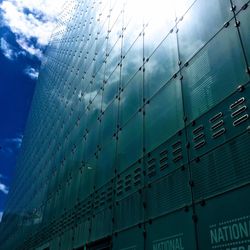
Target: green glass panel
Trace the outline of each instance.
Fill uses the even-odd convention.
[[[103,100],[102,105],[104,110],[110,102],[115,98],[118,93],[118,88],[120,81],[120,68],[118,67],[106,80],[106,84],[104,86],[103,96]]]
[[[93,157],[85,163],[82,167],[80,171],[80,185],[78,197],[81,201],[82,200],[88,196],[91,192],[93,192],[94,181],[96,170],[96,159],[97,158]]]
[[[164,86],[157,94],[153,96],[148,105],[146,105],[145,128],[145,132],[146,150],[150,151],[162,143],[167,139],[176,133],[176,132],[184,127],[183,114],[182,97],[181,88],[181,84],[179,80],[173,79]]]
[[[107,64],[106,65],[106,71],[105,73],[108,78],[112,73],[118,66],[118,64],[121,59],[121,51],[122,39],[118,37],[118,38],[115,36],[113,37],[111,32],[109,39],[108,38],[109,44],[106,54],[107,58],[106,59]]]
[[[90,131],[87,136],[86,147],[86,158],[87,160],[92,157],[95,152],[96,152],[98,143],[99,141],[99,132],[100,124],[98,120],[93,127],[92,125],[92,127]]]
[[[101,117],[101,121],[100,126],[101,126],[100,131],[101,129],[100,141],[102,144],[106,144],[106,143],[108,139],[109,141],[116,131],[117,127],[118,106],[118,100],[116,99],[106,108]]]
[[[148,236],[145,243],[148,247],[148,249],[160,248],[162,246],[170,246],[174,249],[196,249],[195,234],[195,228],[193,224],[192,217],[192,211],[188,210],[186,212],[181,210],[177,212],[168,214],[159,218],[154,219],[151,224],[146,224],[146,230]]]
[[[249,28],[248,28],[250,20],[250,10],[249,5],[245,10],[241,10],[237,16],[237,19],[240,23],[240,28],[239,26],[240,34],[242,39],[243,45],[246,55],[248,62],[248,67],[250,67],[250,47],[249,43],[250,41],[249,32]],[[247,0],[243,1],[246,2],[246,1]]]
[[[250,207],[248,202],[246,202],[249,196],[249,186],[245,186],[245,188],[238,189],[232,190],[234,191],[224,193],[222,196],[216,196],[213,198],[211,198],[207,201],[205,206],[196,205],[196,210],[199,220],[197,224],[198,239],[199,248],[206,250],[212,249],[214,248],[221,249],[225,246],[230,249],[236,248],[241,249],[247,249],[249,245],[248,240],[248,233],[247,226],[249,222],[249,211]]]
[[[135,36],[134,38],[135,39],[131,41],[133,34],[134,30],[130,31],[131,30],[126,30],[124,36],[124,44],[123,50],[122,71],[121,77],[122,81],[122,86],[125,86],[129,81],[137,72],[142,65],[143,63],[143,51],[142,47],[143,43],[143,37],[141,32],[139,36],[139,31],[136,38]]]
[[[142,84],[143,79],[142,72],[140,71],[129,81],[128,85],[126,85],[121,93],[120,98],[120,125],[123,126],[131,116],[135,114],[139,109],[142,105]]]
[[[183,20],[178,23],[178,34],[179,42],[180,58],[183,63],[196,53],[198,49],[208,42],[223,26],[225,22],[233,18],[233,14],[230,10],[230,1],[223,1],[212,0],[208,1],[196,1],[191,9],[183,16]],[[209,15],[205,14],[210,10],[212,10]]]
[[[141,228],[135,227],[133,227],[128,230],[121,231],[121,232],[117,234],[117,235],[113,240],[113,249],[116,250],[129,249],[127,250],[138,249],[143,249],[144,247],[143,231]]]
[[[232,25],[227,28],[225,28],[191,60],[189,64],[182,72],[183,76],[184,104],[189,121],[195,119],[208,110],[234,91],[238,85],[245,83],[247,80],[247,76],[245,73],[244,61],[238,37],[237,30]]]
[[[118,160],[117,164],[118,166],[118,170],[121,171],[128,167],[136,161],[142,156],[143,145],[142,136],[142,113],[140,112],[135,115],[122,129],[119,133],[118,146],[117,158]]]
[[[107,140],[106,143],[101,145],[101,149],[98,155],[97,167],[96,174],[96,179],[95,184],[97,188],[103,185],[109,180],[113,177],[114,173],[115,164],[116,148],[116,142],[115,138],[110,138],[110,140]]]
[[[179,68],[178,63],[177,40],[176,35],[173,31],[162,41],[153,53],[153,54],[149,55],[149,61],[145,65],[145,86],[146,98],[150,97],[166,83],[167,83],[172,76],[177,72]]]

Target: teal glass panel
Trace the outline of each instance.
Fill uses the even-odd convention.
[[[178,79],[174,79],[169,82],[155,95],[154,95],[150,101],[146,106],[145,113],[146,111],[145,120],[145,140],[146,150],[150,151],[162,143],[167,139],[173,135],[178,131],[184,127],[183,112],[183,108],[181,87],[181,83]]]
[[[142,36],[142,32],[138,37],[137,36],[131,45],[131,47],[126,48],[123,48],[124,53],[123,51],[122,70],[122,85],[125,86],[129,81],[137,72],[141,67],[143,63],[143,52],[142,47],[143,43]],[[124,38],[124,44],[127,44],[125,40],[126,36]]]
[[[142,100],[143,78],[142,71],[139,71],[129,82],[123,89],[120,95],[120,126],[123,126],[131,117],[133,115],[137,112],[142,105],[143,101]]]
[[[55,200],[53,210],[51,210],[51,213],[53,217],[51,218],[57,218],[63,213],[64,203],[63,205],[64,201],[64,190],[62,184],[60,183],[61,186],[59,187],[58,188],[56,192]],[[57,213],[55,214],[54,212],[56,209]]]
[[[95,65],[96,66],[96,70],[93,73],[94,82],[94,86],[93,89],[97,91],[103,86],[104,77],[105,63],[104,65],[102,57],[99,58],[99,54],[95,57],[97,57]]]
[[[80,178],[79,169],[77,168],[73,170],[69,178],[69,182],[68,193],[69,193],[68,202],[69,208],[73,208],[77,201],[79,188],[80,184]]]
[[[82,126],[81,129],[75,131],[75,146],[76,146],[73,158],[75,166],[77,167],[82,163],[80,162],[85,161],[85,155],[86,145],[86,141],[84,140],[84,136],[86,132],[87,131],[83,130],[84,126]],[[81,121],[84,121],[84,119],[81,119],[79,124],[81,124]]]
[[[87,136],[86,145],[86,160],[87,160],[93,156],[97,149],[97,148],[99,137],[100,122],[98,121],[96,121],[95,125],[92,126]]]
[[[90,130],[91,128],[98,120],[97,120],[100,114],[101,114],[102,96],[102,92],[98,92],[97,94],[95,90],[94,92],[90,92],[85,94],[86,99],[89,96],[94,96],[92,100],[89,101],[89,105],[88,105],[86,114],[87,116],[87,129]]]
[[[114,138],[110,138],[110,140],[106,141],[106,143],[101,145],[101,149],[98,155],[97,165],[96,170],[96,177],[95,184],[97,188],[103,185],[114,176],[115,161],[116,153],[116,139]]]
[[[233,18],[233,14],[230,10],[230,1],[223,1],[211,0],[209,1],[196,1],[191,9],[184,15],[182,20],[178,23],[179,33],[178,31],[180,54],[180,59],[183,63],[189,59],[194,55],[196,51],[209,41],[223,26],[225,22],[226,22]],[[210,15],[206,15],[207,11],[209,11]]]
[[[249,6],[244,10],[242,10],[238,13],[237,18],[237,19],[240,23],[239,30],[240,30],[240,34],[242,38],[243,45],[246,55],[248,62],[248,67],[250,67],[250,43],[249,31],[250,13],[250,8]],[[247,0],[243,1],[246,2],[246,1]],[[250,4],[249,2],[248,5]],[[250,68],[249,69],[250,71]]]
[[[143,146],[143,138],[142,123],[143,125],[142,113],[140,112],[135,115],[122,129],[119,133],[117,159],[118,160],[117,165],[119,172],[125,169],[131,165],[140,158],[141,158],[142,154]]]
[[[101,122],[100,127],[101,125],[100,131],[101,129],[100,141],[102,144],[106,144],[106,143],[108,139],[109,141],[116,131],[117,126],[118,110],[118,100],[116,99],[106,108],[101,117]]]
[[[127,230],[124,230],[117,234],[117,237],[114,238],[113,243],[113,249],[115,250],[119,250],[124,248],[129,250],[136,249],[143,249],[144,247],[143,231],[141,228],[135,227],[131,227]]]
[[[103,109],[105,109],[110,102],[115,98],[118,93],[118,88],[120,81],[120,69],[118,66],[113,73],[106,80],[106,82],[104,86],[103,97]]]
[[[88,240],[90,224],[90,221],[86,220],[78,224],[77,225],[75,229],[74,240],[74,245],[75,249],[78,249],[78,246],[81,249],[80,247],[84,247],[83,246]]]
[[[64,193],[63,198],[64,196],[63,206],[64,210],[68,210],[72,207],[74,203],[72,202],[73,200],[71,199],[75,196],[71,194],[70,195],[71,183],[71,179],[68,177],[63,184],[64,184],[64,191],[65,189]]]
[[[72,238],[73,239],[74,232],[71,228],[71,230],[68,230],[65,232],[63,234],[60,238],[60,250],[71,250],[72,248],[73,242]]]
[[[247,79],[247,75],[245,73],[244,60],[241,51],[237,30],[232,25],[227,28],[225,28],[201,51],[190,61],[188,66],[182,70],[183,78],[184,103],[188,120],[190,121],[196,118],[211,108],[224,98],[230,94],[236,89],[238,85],[245,83]]]
[[[84,200],[89,194],[93,192],[94,181],[96,169],[96,159],[97,158],[93,157],[85,164],[83,164],[80,170],[80,186],[79,190],[78,197],[80,201]]]
[[[192,217],[192,213],[191,209],[186,209],[188,210],[184,212],[181,208],[179,211],[166,214],[165,216],[157,217],[153,220],[151,224],[146,224],[146,228],[148,236],[145,243],[149,249],[153,249],[156,247],[163,245],[176,247],[176,249],[180,248],[181,249],[197,249],[195,239],[196,234],[195,233],[195,229],[193,225]],[[167,227],[166,225],[172,225]]]
[[[145,86],[146,98],[150,97],[166,83],[179,69],[178,62],[177,40],[175,32],[173,32],[168,34],[166,38],[161,42],[153,53],[153,54],[149,55],[149,60],[145,65]]]
[[[45,54],[18,162],[17,173],[0,226],[0,248],[5,250],[22,249],[43,250],[47,248],[58,250],[88,249],[93,242],[96,250],[104,242],[113,242],[110,248],[131,250],[171,248],[174,239],[178,239],[186,249],[219,247],[210,243],[209,212],[218,210],[224,200],[238,196],[233,189],[244,191],[239,198],[244,199],[249,191],[245,184],[249,182],[248,171],[249,154],[246,128],[249,124],[248,96],[249,75],[245,72],[250,60],[249,41],[249,0],[158,0],[154,1],[132,0],[115,0],[87,1],[66,1],[63,11],[57,18],[58,23]],[[241,223],[247,214],[241,214],[241,219],[231,218],[229,209],[227,215],[217,213],[213,225],[231,220]],[[244,249],[242,243],[223,247]],[[247,211],[238,199],[238,212]],[[202,231],[192,235],[196,225]],[[198,223],[194,215],[193,209],[198,212]],[[186,222],[182,231],[183,217]],[[230,10],[232,3],[237,7]],[[107,236],[104,240],[96,241]]]
[[[118,66],[119,61],[120,63],[121,57],[121,50],[122,40],[119,36],[119,38],[114,37],[113,39],[112,35],[109,39],[109,48],[107,48],[106,55],[106,71],[105,73],[107,77],[108,78]]]
[[[60,239],[58,236],[57,238],[55,238],[50,242],[50,246],[51,250],[57,250],[59,248],[60,244],[59,245]]]

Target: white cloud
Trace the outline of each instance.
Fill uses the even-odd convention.
[[[52,31],[56,26],[58,13],[60,12],[61,8],[65,1],[66,0],[35,0],[4,0],[0,5],[0,9],[2,12],[3,19],[3,23],[10,28],[12,32],[16,34],[17,41],[20,46],[31,55],[36,56],[41,59],[41,52],[40,48],[48,44]],[[33,38],[37,39],[37,48],[28,41]]]
[[[14,51],[13,46],[7,42],[4,38],[1,38],[0,43],[0,49],[2,52],[4,56],[10,60],[14,60],[16,58],[20,55],[26,56],[26,52],[24,50],[22,51]],[[22,47],[21,44],[20,46]],[[39,56],[41,53],[40,51],[40,53]],[[37,53],[38,55],[38,52]]]
[[[6,140],[15,144],[16,148],[20,148],[22,143],[23,135],[19,135],[19,136],[15,138],[8,139]]]
[[[12,49],[10,44],[3,38],[1,38],[0,45],[1,50],[4,56],[9,59],[12,60],[16,57],[16,55],[14,51]]]
[[[3,214],[2,210],[1,212],[0,210],[0,222],[1,222]]]
[[[1,183],[0,184],[0,192],[3,192],[4,194],[8,194],[9,190],[9,189],[5,184]]]
[[[21,146],[22,141],[23,137],[23,135],[18,135],[17,137],[11,138],[7,138],[2,141],[3,144],[6,145],[12,145],[16,148],[20,148]]]
[[[38,57],[40,59],[42,59],[42,53],[41,49],[37,48],[35,48],[33,44],[30,45],[28,41],[25,37],[20,37],[22,38],[17,38],[16,40],[18,44],[19,44],[21,48],[28,52],[30,55]]]
[[[13,153],[18,150],[21,146],[23,137],[23,135],[19,135],[16,137],[12,138],[8,138],[2,139],[0,140],[0,144],[2,148],[0,152],[2,154],[6,157],[12,157]]]
[[[31,67],[27,67],[24,71],[24,73],[28,75],[31,79],[37,79],[39,74],[39,72],[35,69]]]

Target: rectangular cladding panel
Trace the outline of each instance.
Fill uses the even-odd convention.
[[[0,248],[4,250],[17,250],[41,249],[45,246],[55,250],[88,249],[108,248],[107,243],[117,250],[147,249],[160,250],[230,249],[245,250],[249,248],[248,212],[250,147],[249,142],[249,68],[250,64],[249,35],[250,0],[159,0],[153,1],[131,0],[72,0],[66,2],[46,51],[38,80],[18,162],[16,175],[0,226]]]

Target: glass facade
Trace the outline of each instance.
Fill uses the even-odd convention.
[[[48,46],[39,77],[17,166],[17,171],[0,228],[0,250],[24,249],[47,250],[98,249],[135,250],[149,249],[158,250],[203,249],[246,250],[250,248],[249,239],[250,203],[245,202],[249,197],[250,170],[249,119],[250,91],[249,78],[250,54],[249,35],[250,3],[246,0],[157,0],[153,1],[133,0],[67,0]]]

